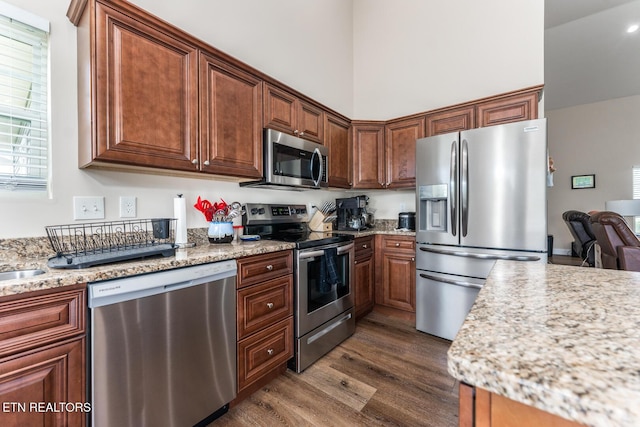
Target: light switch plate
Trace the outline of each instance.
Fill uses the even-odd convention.
[[[120,196],[120,218],[134,218],[137,216],[136,209],[136,196]]]
[[[92,197],[73,196],[74,210],[74,220],[81,220],[104,219],[105,217],[104,197],[100,196]]]

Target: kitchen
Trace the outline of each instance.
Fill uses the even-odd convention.
[[[265,33],[277,37],[272,30],[257,32],[255,37],[247,37],[247,28],[258,29],[257,25],[247,25],[247,16],[242,16],[242,22],[230,22],[227,16],[214,26],[210,15],[199,23],[186,9],[183,24],[178,11],[161,9],[167,5],[139,2],[140,6],[159,16],[171,18],[171,22],[310,96],[351,117],[381,120],[475,99],[537,84],[543,80],[541,67],[521,67],[516,55],[510,54],[499,79],[489,73],[496,69],[486,66],[488,76],[479,70],[473,78],[458,79],[450,75],[440,77],[434,70],[435,86],[424,85],[425,96],[416,96],[415,85],[404,90],[394,80],[392,89],[385,76],[394,71],[401,77],[410,69],[395,57],[384,58],[381,51],[354,65],[354,88],[350,88],[350,79],[332,78],[342,67],[346,75],[351,75],[350,61],[336,62],[332,55],[340,56],[340,48],[349,50],[341,41],[348,28],[343,31],[322,32],[322,46],[318,46],[318,40],[301,40],[302,45],[289,46],[294,51],[289,55],[277,52],[287,44],[265,38]],[[68,118],[75,117],[75,97],[56,97],[56,90],[70,94],[76,91],[75,67],[70,65],[64,74],[56,64],[76,64],[69,46],[75,46],[75,29],[61,16],[67,5],[34,5],[42,14],[47,7],[52,9],[50,20],[69,38],[62,43],[52,37],[52,81],[61,83],[52,87],[53,145],[54,164],[52,186],[53,198],[49,200],[17,199],[11,212],[3,212],[7,219],[4,223],[3,237],[41,237],[45,225],[67,223],[72,216],[72,197],[79,195],[105,195],[106,218],[118,218],[118,197],[125,195],[137,196],[138,217],[170,216],[173,197],[179,192],[192,201],[199,195],[218,199],[262,202],[266,192],[239,188],[236,183],[102,170],[79,170],[76,161],[77,140],[75,126]],[[355,26],[362,30],[355,33],[353,45],[365,52],[372,47],[363,40],[376,40],[376,29],[369,27],[370,23],[358,18],[362,4],[355,3],[353,12],[337,2],[332,5],[323,4],[319,10],[298,10],[292,5],[285,11],[277,12],[291,17],[279,37],[288,37],[294,27],[304,21],[305,35],[314,24],[325,21],[334,22],[336,16],[353,16]],[[394,219],[400,211],[414,209],[413,191],[397,191],[367,191],[378,219]],[[317,195],[312,192],[293,193],[268,192],[269,203],[317,204]],[[521,4],[516,11],[510,11],[514,6],[500,4],[500,13],[494,13],[481,23],[486,31],[500,27],[507,32],[509,21],[500,17],[523,12]],[[529,34],[540,34],[540,39],[527,38],[537,47],[541,64],[541,11],[536,5],[530,4],[532,15],[539,18],[538,22],[524,22],[532,31],[524,30]],[[425,32],[423,39],[435,39],[439,22],[406,25],[406,20],[402,29]],[[469,53],[476,63],[494,64],[501,59],[494,51],[481,54],[474,51]],[[189,209],[187,221],[190,227],[206,226],[198,212]],[[312,48],[318,61],[299,61],[294,54]],[[380,13],[379,19],[388,19],[391,12],[381,5],[371,13]],[[268,52],[281,58],[269,66],[269,58],[252,57]],[[329,198],[348,197],[354,193],[333,190]],[[390,101],[382,105],[367,99],[374,94]],[[461,36],[450,41],[454,45],[463,45],[467,42]],[[255,48],[262,40],[275,50]],[[299,82],[300,77],[314,75],[314,82]],[[350,92],[355,92],[360,105],[349,101]],[[470,4],[469,8],[480,8],[469,15],[483,14],[486,10]],[[313,16],[316,21],[297,20],[298,16]],[[234,48],[233,43],[245,40],[244,53],[241,46]],[[370,67],[367,61],[386,64],[382,67]],[[521,62],[531,61],[532,52],[528,51]],[[214,28],[223,35],[207,35]],[[325,76],[330,82],[323,82],[317,75]],[[68,141],[68,146],[58,145],[58,141]],[[325,100],[329,93],[338,98]],[[496,25],[488,25],[487,20],[495,20]],[[464,46],[454,50],[461,55]],[[400,70],[384,69],[398,65]],[[319,72],[323,67],[330,68],[326,73]],[[261,16],[258,4],[255,17]],[[523,31],[521,21],[516,31]],[[389,41],[379,40],[382,46]],[[394,54],[390,48],[385,54]],[[380,71],[378,77],[372,70]],[[419,9],[425,6],[414,4]]]

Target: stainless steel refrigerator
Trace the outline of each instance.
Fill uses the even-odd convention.
[[[492,267],[498,259],[532,262],[547,262],[546,180],[547,166],[546,118],[482,128],[419,139],[416,144],[417,185],[416,192],[416,329],[450,340],[454,339]]]

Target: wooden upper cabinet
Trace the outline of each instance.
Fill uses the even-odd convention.
[[[426,117],[426,136],[432,136],[465,130],[471,129],[475,127],[475,106],[466,106],[461,108],[449,109],[428,114]]]
[[[386,180],[384,162],[384,122],[353,122],[352,127],[353,159],[353,188],[368,189],[377,189],[384,188]]]
[[[89,152],[80,148],[80,165],[84,166],[95,160],[125,164],[187,170],[195,170],[197,166],[191,163],[197,156],[197,125],[198,121],[197,84],[198,51],[196,47],[138,19],[133,18],[101,3],[91,3],[95,8],[95,55],[91,60],[95,76],[94,86],[95,106],[80,105],[80,109],[89,108],[93,115],[95,137]],[[86,146],[88,141],[79,141]],[[91,140],[91,132],[86,135]]]
[[[420,117],[391,122],[389,122],[385,127],[386,188],[411,188],[415,186],[416,170],[416,159],[415,152],[417,139],[424,137],[425,133],[425,117]]]
[[[325,127],[324,132],[325,138],[325,142],[329,150],[328,179],[329,186],[341,188],[350,188],[352,184],[352,172],[351,167],[352,161],[350,137],[350,123],[332,115],[326,113],[325,118]]]
[[[200,132],[201,152],[198,164],[203,171],[219,174],[258,178],[262,176],[262,81],[256,77],[238,69],[210,55],[201,52],[200,59]]]
[[[478,127],[482,127],[502,124],[538,118],[538,104],[539,90],[532,93],[515,94],[504,98],[494,99],[477,104]]]
[[[264,126],[270,128],[278,130],[317,143],[324,144],[324,114],[323,110],[281,89],[269,84],[264,84]]]

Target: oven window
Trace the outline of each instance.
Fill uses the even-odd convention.
[[[308,283],[308,292],[307,311],[310,313],[323,307],[349,294],[350,293],[349,272],[350,265],[349,260],[349,252],[335,256],[336,275],[330,273],[329,263],[326,256],[318,256],[306,263]]]
[[[273,159],[274,163],[273,168],[276,175],[292,177],[304,179],[313,179],[311,172],[311,161],[314,153],[294,148],[280,144],[274,142],[274,155]]]

